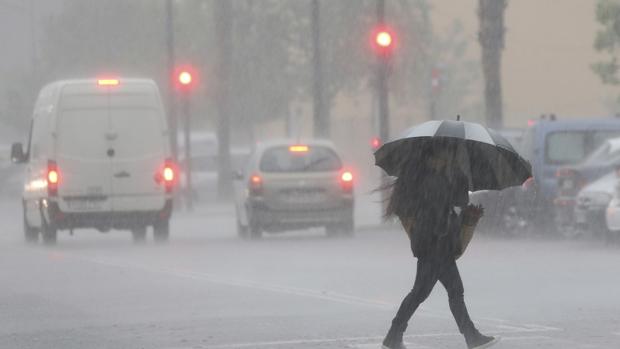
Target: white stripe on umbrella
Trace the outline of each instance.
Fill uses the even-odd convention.
[[[464,123],[465,133],[465,139],[477,141],[490,144],[495,145],[495,142],[489,134],[487,130],[484,126],[478,124],[472,123]]]
[[[443,121],[437,120],[432,120],[434,121],[429,121],[422,124],[418,126],[408,129],[400,138],[422,137],[426,137],[434,135],[437,131],[437,130],[441,125]]]

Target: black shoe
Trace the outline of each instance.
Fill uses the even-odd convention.
[[[485,336],[479,333],[478,333],[470,338],[466,338],[468,349],[481,349],[488,348],[493,345],[499,342],[499,338],[497,338],[490,336]]]
[[[392,330],[394,329],[390,329],[382,344],[382,349],[407,349],[403,342],[402,335],[403,337],[403,332],[397,331]]]
[[[382,349],[407,349],[407,348],[401,340],[399,343],[386,343],[384,340],[382,347]]]

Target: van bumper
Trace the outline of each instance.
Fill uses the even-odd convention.
[[[69,230],[83,228],[93,228],[102,231],[107,231],[111,229],[126,230],[152,225],[162,221],[166,221],[171,217],[173,205],[171,199],[166,199],[164,206],[160,210],[148,211],[124,211],[120,212],[116,211],[102,212],[63,212],[56,201],[47,201],[47,203],[40,206],[43,211],[46,221],[59,230]]]

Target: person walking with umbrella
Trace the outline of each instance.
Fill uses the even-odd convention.
[[[498,338],[483,335],[476,328],[469,316],[464,300],[464,287],[455,261],[464,251],[461,235],[462,220],[482,213],[479,209],[469,204],[469,190],[497,189],[520,184],[531,176],[531,166],[515,152],[510,143],[493,131],[476,124],[457,121],[430,121],[408,131],[404,137],[386,144],[375,153],[376,163],[389,174],[396,177],[386,209],[386,216],[395,216],[399,218],[409,237],[413,255],[418,258],[416,276],[413,288],[403,300],[383,342],[383,349],[405,349],[403,338],[408,322],[420,304],[429,296],[437,281],[441,282],[448,293],[450,309],[469,349],[487,348],[497,342]]]

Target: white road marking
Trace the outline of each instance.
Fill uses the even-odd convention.
[[[337,338],[315,339],[307,339],[257,342],[231,343],[206,346],[206,349],[248,348],[252,348],[294,345],[320,344],[348,342],[352,348],[360,349],[367,348],[380,348],[383,336],[368,336],[366,337],[349,337]],[[404,336],[405,344],[417,348],[433,348],[431,347],[422,345],[418,343],[406,342],[409,340],[420,338],[460,337],[461,333],[434,333],[410,335]],[[502,336],[501,340],[514,341],[534,341],[539,340],[554,341],[553,337],[537,335],[535,336],[512,336],[506,337]],[[501,334],[504,332],[496,332],[491,335]],[[367,342],[371,340],[371,343],[355,343],[358,342]]]

